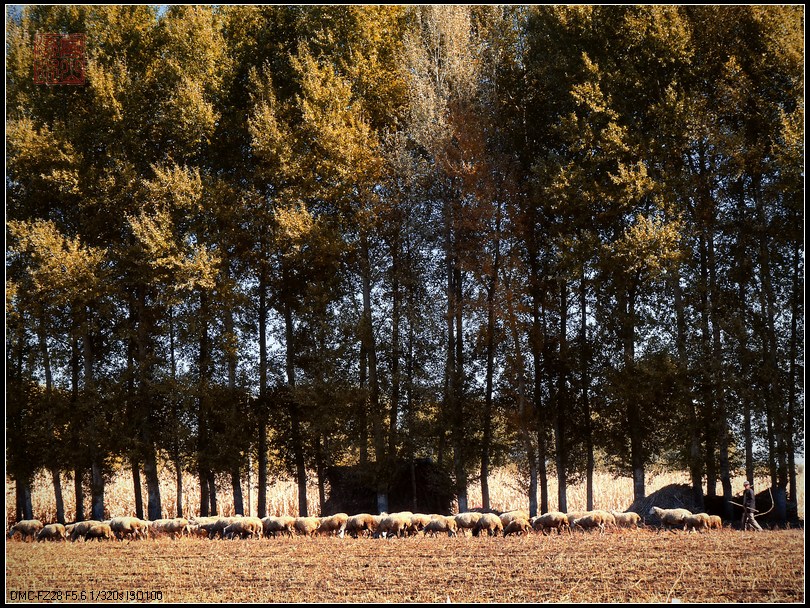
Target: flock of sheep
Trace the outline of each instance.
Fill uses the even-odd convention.
[[[408,511],[381,515],[361,514],[350,516],[344,513],[323,517],[227,517],[176,518],[147,521],[134,517],[117,517],[103,522],[93,520],[64,525],[57,523],[44,525],[38,520],[23,520],[11,527],[8,534],[9,539],[19,534],[22,540],[114,540],[193,536],[211,539],[255,538],[300,535],[310,537],[316,535],[391,537],[400,537],[418,534],[456,536],[470,530],[473,536],[524,535],[533,530],[545,534],[555,530],[559,534],[576,530],[599,530],[643,527],[644,523],[637,513],[599,510],[573,513],[551,512],[532,518],[524,511],[516,510],[498,515],[494,513],[466,512],[453,516],[417,514]],[[663,528],[704,531],[723,528],[721,518],[703,513],[694,514],[685,509],[662,509],[653,506],[649,514],[658,518]]]

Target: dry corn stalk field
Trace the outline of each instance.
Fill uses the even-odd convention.
[[[163,539],[128,542],[6,543],[6,601],[60,600],[94,599],[117,601],[134,599],[167,602],[320,602],[324,603],[431,602],[503,603],[522,602],[632,603],[687,602],[804,602],[803,530],[792,530],[746,533],[726,529],[709,533],[659,533],[649,530],[624,530],[605,533],[585,533],[496,537],[415,537],[390,539],[321,537],[304,537],[250,540]]]
[[[649,529],[584,533],[495,537],[416,537],[390,539],[319,537],[304,537],[233,541],[190,538],[114,542],[6,543],[6,601],[96,601],[340,603],[417,602],[515,603],[520,602],[634,603],[673,602],[804,602],[804,530],[778,530],[755,533],[726,529],[704,533],[660,532]],[[632,502],[632,487],[607,475],[597,478],[596,507],[624,509]],[[519,484],[507,470],[493,475],[493,506],[500,509],[525,508]],[[111,482],[107,505],[114,516],[132,512],[124,479]],[[275,483],[269,501],[276,514],[294,514],[295,490]],[[48,521],[47,486],[35,492],[35,515]],[[584,488],[571,487],[568,494],[571,511],[584,505]],[[650,480],[648,492],[683,479],[672,475]],[[13,489],[7,481],[7,505],[13,505]],[[799,517],[804,517],[803,493],[799,505]],[[481,496],[471,489],[470,505]],[[220,503],[227,512],[227,495],[223,494]],[[741,488],[742,479],[734,480],[735,493]]]

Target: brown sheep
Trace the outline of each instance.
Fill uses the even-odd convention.
[[[721,517],[716,515],[709,515],[709,529],[713,529],[722,530],[723,528],[723,523]]]
[[[59,523],[55,523],[53,524],[45,525],[37,535],[37,541],[53,540],[56,541],[66,541],[66,533],[65,526]]]
[[[21,535],[21,539],[26,542],[29,540],[34,541],[38,534],[44,527],[41,521],[34,519],[29,520],[21,520],[11,527],[8,532],[8,538],[11,539],[18,533]]]
[[[499,516],[491,513],[483,513],[472,530],[473,536],[479,536],[482,531],[486,531],[489,536],[498,536],[498,534],[503,532],[503,525]]]

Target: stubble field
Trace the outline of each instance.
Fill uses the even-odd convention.
[[[98,601],[219,602],[361,602],[500,603],[523,602],[713,602],[804,602],[804,530],[745,532],[726,529],[703,534],[646,530],[621,530],[600,534],[580,533],[559,536],[427,538],[423,536],[398,539],[306,537],[235,541],[193,539],[110,542],[44,543],[6,542],[6,601]]]

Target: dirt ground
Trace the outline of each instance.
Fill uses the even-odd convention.
[[[658,533],[648,530],[624,530],[610,533],[515,537],[407,538],[402,539],[292,538],[234,541],[196,539],[71,543],[6,543],[6,601],[47,602],[99,601],[372,603],[376,602],[487,603],[547,602],[610,603],[695,602],[800,603],[804,601],[804,530],[745,533],[728,529],[709,533]]]

